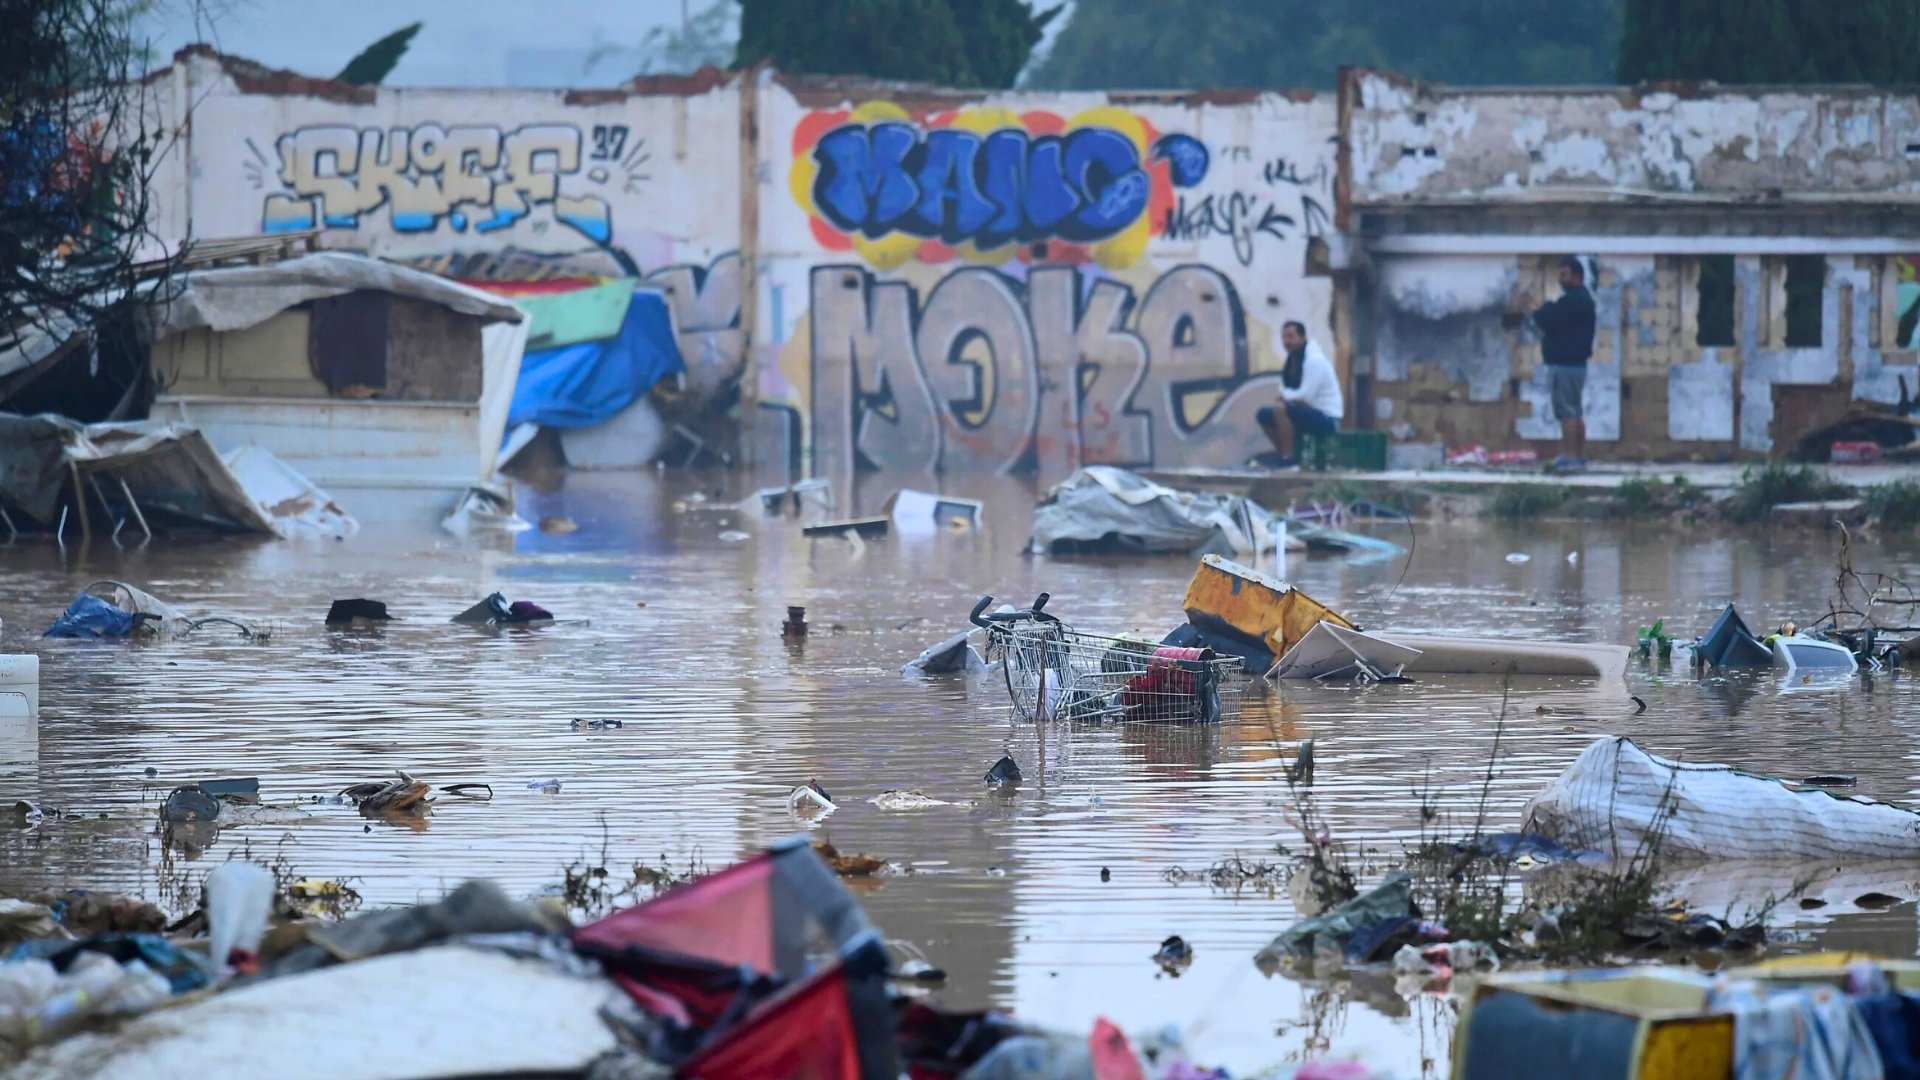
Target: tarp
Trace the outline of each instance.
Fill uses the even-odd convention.
[[[502,463],[499,456],[506,436],[507,420],[522,365],[529,328],[526,322],[516,323],[492,323],[482,328],[482,387],[478,422],[480,481],[491,481]]]
[[[622,327],[636,284],[635,279],[625,278],[564,291],[515,297],[515,302],[526,314],[529,327],[529,347],[536,350],[547,350],[614,337]]]
[[[507,419],[508,428],[529,422],[559,428],[579,428],[601,423],[622,410],[664,378],[684,372],[667,305],[658,290],[635,291],[618,335],[605,340],[524,354]]]
[[[1899,806],[1815,790],[1795,790],[1779,780],[1743,772],[1722,764],[1686,764],[1651,755],[1623,736],[1601,738],[1589,746],[1564,773],[1526,804],[1524,831],[1536,833],[1574,850],[1595,850],[1618,860],[1635,856],[1656,830],[1664,833],[1659,849],[1662,858],[1920,858],[1920,813]]]
[[[1045,502],[1035,508],[1029,550],[1036,554],[1050,553],[1056,545],[1091,544],[1117,539],[1120,546],[1143,552],[1191,552],[1219,536],[1236,553],[1271,550],[1279,518],[1245,497],[1180,491],[1153,482],[1130,471],[1112,466],[1089,466],[1078,470],[1053,489]]]
[[[380,291],[439,305],[463,314],[499,322],[519,323],[525,316],[509,301],[434,275],[365,256],[341,252],[319,252],[272,263],[191,271],[168,283],[169,300],[148,309],[149,340],[155,341],[199,327],[223,333],[255,326],[298,304],[362,290]]]
[[[259,532],[284,538],[298,534],[336,536],[351,534],[358,525],[321,490],[264,449],[242,448],[223,460],[196,427],[157,420],[85,425],[53,415],[23,417],[0,414],[0,497],[47,527],[57,524],[63,484],[70,486],[76,467],[86,485],[86,503],[90,516],[104,512],[88,476],[98,473],[106,499],[124,510],[120,481],[125,483],[150,523],[157,517],[186,521],[224,530]]]
[[[259,1076],[352,1077],[379,1080],[484,1075],[576,1075],[617,1046],[616,1036],[598,1014],[618,994],[607,980],[565,973],[551,964],[451,944],[235,986],[221,994],[148,1013],[107,1034],[82,1034],[44,1048],[7,1074],[44,1080],[100,1076]]]

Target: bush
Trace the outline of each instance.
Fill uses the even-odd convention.
[[[1659,481],[1635,476],[1624,481],[1615,489],[1615,496],[1621,510],[1628,515],[1643,515],[1658,508],[1662,501],[1662,486]]]
[[[1727,504],[1728,515],[1736,522],[1751,523],[1764,518],[1775,506],[1793,503],[1818,501],[1843,497],[1851,493],[1851,487],[1830,480],[1809,466],[1774,462],[1758,470],[1749,468],[1744,471]]]
[[[1537,517],[1564,509],[1574,496],[1570,487],[1530,483],[1504,485],[1489,499],[1483,511],[1484,517],[1500,520],[1522,520]]]
[[[1872,520],[1885,528],[1908,529],[1920,522],[1920,483],[1902,480],[1880,485],[1867,486],[1862,492],[1865,509]]]

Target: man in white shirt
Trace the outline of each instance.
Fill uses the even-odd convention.
[[[1301,453],[1301,435],[1322,436],[1336,433],[1344,413],[1344,398],[1334,366],[1318,345],[1308,339],[1304,324],[1290,320],[1282,327],[1281,338],[1286,357],[1279,394],[1283,408],[1263,407],[1256,414],[1258,421],[1279,455],[1291,458],[1289,463],[1297,463]]]

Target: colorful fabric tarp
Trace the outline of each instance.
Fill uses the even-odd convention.
[[[684,372],[668,307],[661,293],[643,288],[634,292],[617,335],[601,340],[527,352],[522,359],[506,424],[508,430],[527,422],[555,428],[582,428],[602,423],[628,406],[662,380]]]

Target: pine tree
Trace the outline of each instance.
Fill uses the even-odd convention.
[[[1058,8],[1036,14],[1019,0],[743,0],[736,67],[764,61],[787,73],[857,75],[882,79],[926,82],[966,88],[1010,88]]]
[[[1708,80],[1726,83],[1912,83],[1920,80],[1920,4],[1912,0],[1748,0],[1736,5],[1713,0],[1627,0],[1618,68],[1620,81]]]
[[[354,57],[336,77],[336,81],[363,86],[378,86],[405,54],[413,37],[422,29],[423,23],[416,22],[378,40]]]

